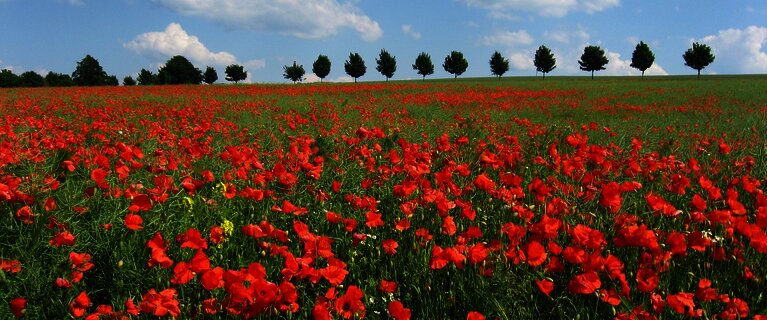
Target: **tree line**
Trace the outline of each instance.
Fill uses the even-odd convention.
[[[72,75],[50,72],[44,77],[34,71],[27,71],[18,76],[8,69],[0,70],[0,87],[83,86],[119,86],[117,77],[106,73],[95,58],[87,54],[77,65]],[[178,55],[171,58],[155,73],[142,68],[135,79],[131,76],[124,77],[122,83],[127,86],[137,85],[188,84],[213,83],[218,80],[218,74],[214,67],[207,66],[204,72],[196,67],[185,57]],[[682,56],[686,65],[697,71],[697,78],[700,79],[700,71],[713,62],[715,58],[708,45],[695,42]],[[600,46],[586,46],[578,62],[581,70],[591,73],[592,80],[596,71],[605,70],[609,60]],[[630,66],[642,72],[642,79],[646,70],[654,64],[655,58],[654,54],[647,44],[640,41],[633,52]],[[533,63],[537,71],[542,73],[543,78],[556,68],[556,59],[550,49],[542,44],[535,52]],[[468,70],[468,62],[461,51],[453,51],[444,58],[442,68],[456,78]],[[376,70],[388,80],[393,77],[398,68],[396,58],[383,48],[376,59]],[[344,64],[344,72],[356,81],[365,74],[367,70],[364,59],[357,53],[351,53]],[[423,80],[434,72],[434,65],[429,54],[421,51],[411,66]],[[496,50],[491,56],[489,62],[491,74],[499,78],[509,71],[509,60]],[[320,54],[312,65],[312,72],[322,81],[330,74],[331,62],[327,56]],[[284,65],[283,70],[283,77],[296,83],[305,80],[305,68],[294,61],[292,65]],[[226,80],[237,83],[247,78],[248,74],[243,65],[231,64],[225,68]]]

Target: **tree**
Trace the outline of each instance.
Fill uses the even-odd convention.
[[[418,75],[422,75],[422,80],[425,80],[425,77],[434,73],[434,66],[432,62],[429,54],[422,52],[417,57],[414,64],[412,65],[412,69],[417,70]]]
[[[329,73],[331,69],[331,62],[327,56],[320,54],[314,63],[313,62],[312,71],[316,76],[320,78],[321,82]]]
[[[534,63],[537,71],[542,72],[544,80],[545,78],[545,74],[553,71],[556,67],[556,60],[551,50],[542,44],[535,52]]]
[[[126,86],[135,86],[136,84],[136,80],[134,80],[132,76],[131,77],[130,75],[123,78],[123,85]]]
[[[72,78],[75,85],[80,86],[102,86],[107,85],[107,80],[108,76],[96,59],[89,55],[86,55],[82,60],[78,62],[75,70],[72,75]]]
[[[692,47],[687,50],[683,55],[683,59],[685,60],[685,65],[697,70],[697,79],[700,79],[700,71],[713,62],[715,58],[711,51],[711,49],[708,45],[695,42]]]
[[[20,75],[21,83],[21,87],[41,87],[45,85],[45,81],[42,75],[39,74],[34,71],[26,71]]]
[[[225,71],[226,77],[224,78],[228,81],[238,83],[238,82],[247,78],[247,73],[242,65],[233,64],[226,67]]]
[[[156,81],[156,77],[152,72],[142,68],[137,78],[137,81],[139,85],[151,85],[155,83]]]
[[[180,55],[177,55],[170,58],[163,67],[159,69],[155,84],[200,84],[203,78],[201,70],[197,68],[186,58]]]
[[[3,88],[18,87],[21,83],[21,78],[10,70],[6,69],[3,69],[0,73],[0,87]]]
[[[632,54],[632,61],[630,66],[641,71],[642,73],[642,80],[646,70],[652,66],[654,62],[655,58],[654,53],[650,49],[648,45],[641,41],[636,45],[635,49]]]
[[[47,86],[56,87],[68,87],[74,85],[72,78],[68,74],[64,74],[52,72],[48,72],[48,73],[45,77],[45,82]]]
[[[446,55],[443,65],[445,71],[454,75],[454,78],[456,78],[460,75],[465,72],[468,67],[468,62],[460,51],[452,51],[447,57]]]
[[[492,55],[489,62],[491,71],[493,75],[496,75],[499,80],[501,76],[509,70],[509,60],[503,57],[501,53],[496,50]]]
[[[212,84],[218,80],[218,76],[216,71],[213,67],[207,66],[205,71],[203,75],[203,82],[204,82],[209,85]]]
[[[586,71],[590,71],[592,80],[594,77],[594,71],[604,70],[606,65],[609,61],[605,54],[604,50],[597,46],[588,46],[584,48],[584,52],[578,62],[581,70]]]
[[[105,85],[110,86],[119,86],[119,82],[117,76],[113,75],[109,75],[106,79]]]
[[[356,84],[358,78],[362,76],[366,73],[366,68],[365,63],[362,57],[357,53],[350,53],[349,60],[346,61],[344,67],[346,73],[350,76],[354,78]]]
[[[292,66],[289,66],[285,65],[284,67],[284,71],[283,75],[285,79],[288,79],[294,82],[301,81],[305,73],[305,71],[303,67],[303,65],[299,65],[294,61]]]
[[[392,56],[384,49],[382,49],[379,56],[376,60],[377,65],[376,70],[386,77],[386,82],[393,76],[396,71],[396,57]]]

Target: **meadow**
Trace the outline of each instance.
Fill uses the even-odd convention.
[[[353,84],[243,85],[1,89],[0,103],[0,317],[113,319],[168,317],[187,318],[378,319],[586,319],[767,318],[767,198],[762,189],[767,182],[767,76],[707,76],[698,81],[691,77],[608,78],[562,77],[373,82]]]

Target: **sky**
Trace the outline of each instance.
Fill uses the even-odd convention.
[[[242,64],[249,73],[248,82],[284,83],[283,66],[296,62],[306,68],[308,81],[317,81],[310,68],[319,54],[327,55],[333,64],[326,80],[340,82],[352,80],[344,73],[343,65],[351,53],[359,53],[366,62],[367,72],[360,81],[378,81],[386,79],[375,70],[375,59],[383,48],[396,57],[398,67],[393,79],[416,79],[420,77],[410,66],[421,51],[430,54],[436,70],[429,78],[453,77],[440,66],[451,50],[461,51],[470,63],[462,77],[491,76],[488,60],[495,50],[510,60],[510,70],[505,76],[531,76],[536,74],[532,61],[535,50],[541,45],[549,46],[557,60],[557,67],[549,75],[590,75],[579,70],[577,62],[586,45],[597,45],[604,49],[609,60],[607,69],[595,75],[638,75],[639,71],[630,67],[632,53],[639,40],[647,43],[655,54],[655,62],[646,75],[693,74],[694,70],[684,65],[682,54],[694,41],[710,45],[717,59],[702,72],[708,74],[740,74],[767,73],[767,0],[384,0],[0,0],[0,68],[19,74],[25,71],[71,73],[86,54],[93,55],[109,75],[135,77],[142,68],[155,72],[173,55],[183,55],[202,70],[211,65],[218,71],[219,82],[224,82],[224,68],[230,64]]]

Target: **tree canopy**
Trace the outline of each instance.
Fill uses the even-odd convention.
[[[305,73],[305,71],[303,67],[303,65],[299,65],[294,61],[292,66],[285,65],[284,70],[283,77],[286,79],[293,81],[294,83],[302,80]]]
[[[156,81],[156,76],[152,72],[142,68],[138,75],[137,79],[138,85],[151,85],[155,83]]]
[[[393,76],[396,71],[396,57],[391,55],[384,49],[382,49],[379,56],[376,60],[377,65],[376,70],[386,77],[386,82]]]
[[[460,51],[452,51],[449,55],[445,57],[443,65],[444,70],[449,73],[454,75],[454,78],[456,78],[467,70],[468,66],[468,62]]]
[[[245,71],[243,65],[233,64],[226,67],[225,71],[226,77],[224,78],[228,81],[238,83],[238,82],[247,78],[247,71]]]
[[[537,71],[542,73],[544,80],[546,73],[553,71],[556,67],[556,59],[550,49],[544,45],[542,45],[535,51],[534,61],[534,65]]]
[[[366,73],[366,68],[365,63],[362,57],[357,53],[350,53],[349,59],[344,63],[345,72],[354,79],[355,84],[358,78],[362,76]]]
[[[417,57],[414,64],[412,66],[413,69],[418,71],[416,72],[424,78],[421,79],[425,80],[425,77],[434,73],[434,66],[432,62],[429,54],[425,52],[421,52]]]
[[[317,58],[312,67],[312,72],[318,77],[319,77],[321,82],[329,73],[331,69],[331,62],[327,56],[320,54]]]
[[[207,66],[205,71],[203,75],[203,82],[209,85],[212,84],[218,80],[218,76],[217,72],[213,67]]]
[[[683,58],[685,62],[685,65],[697,70],[697,78],[700,79],[700,71],[706,67],[710,64],[715,60],[715,56],[712,54],[711,49],[708,45],[696,42],[683,54]]]
[[[68,87],[74,85],[73,81],[70,75],[66,74],[57,73],[50,71],[45,77],[45,82],[47,86],[56,87]]]
[[[633,68],[640,70],[642,73],[642,78],[643,78],[645,71],[653,65],[655,58],[654,54],[646,43],[640,40],[640,43],[636,45],[635,49],[632,54],[632,61],[630,65]]]
[[[4,69],[0,71],[0,88],[5,88],[16,87],[20,85],[21,81],[20,77],[12,72],[13,71],[6,69]]]
[[[72,75],[72,79],[75,85],[80,86],[102,86],[107,85],[108,78],[107,74],[97,60],[90,55],[86,55],[82,60],[78,62],[75,70]]]
[[[43,76],[34,71],[26,71],[20,75],[21,81],[21,86],[26,87],[41,87],[45,85],[45,81]]]
[[[201,70],[197,68],[186,58],[180,55],[176,55],[169,59],[162,68],[159,69],[155,84],[200,84],[202,81],[202,74]]]
[[[509,60],[503,57],[502,53],[495,51],[491,56],[489,63],[492,74],[498,77],[498,79],[509,70]]]
[[[604,50],[598,46],[588,46],[584,48],[584,52],[578,62],[581,70],[586,71],[590,71],[592,80],[594,77],[594,71],[604,70],[609,61],[605,54]]]
[[[130,75],[123,78],[123,85],[126,86],[135,86],[136,84],[136,80]]]

